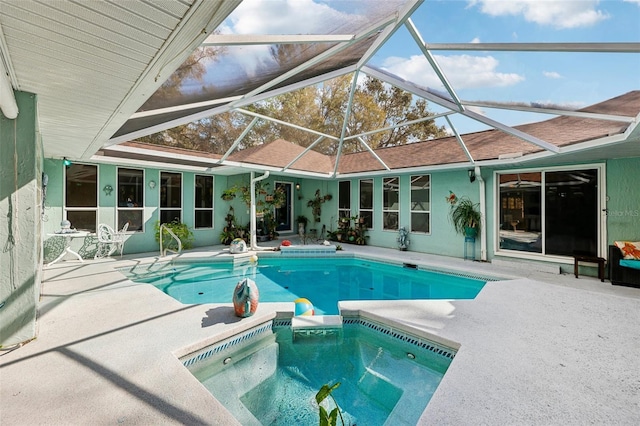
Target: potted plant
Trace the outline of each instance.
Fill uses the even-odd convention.
[[[229,188],[224,190],[221,195],[221,198],[226,201],[230,201],[234,199],[236,197],[236,193],[238,189],[236,186],[233,186]]]
[[[469,237],[475,237],[480,230],[481,218],[481,214],[479,208],[479,203],[475,203],[465,196],[460,198],[455,198],[454,202],[450,202],[451,206],[449,217],[457,233]],[[451,199],[451,195],[448,199]]]

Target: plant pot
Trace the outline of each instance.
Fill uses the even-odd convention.
[[[464,232],[465,237],[474,238],[477,236],[477,228],[473,227],[465,227],[465,234]]]

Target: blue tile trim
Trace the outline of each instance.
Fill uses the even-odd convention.
[[[180,360],[186,368],[187,367],[199,361],[201,361],[234,346],[252,339],[272,330],[274,322],[270,321],[261,325],[240,333],[233,337],[218,342],[193,353],[180,358]]]
[[[355,325],[362,326],[418,347],[429,351],[435,354],[452,360],[455,356],[456,352],[453,348],[448,347],[424,338],[413,335],[402,330],[399,330],[387,324],[383,324],[359,317],[343,317],[343,326]]]
[[[456,354],[456,350],[424,338],[413,335],[402,330],[396,329],[390,325],[376,322],[356,316],[343,317],[343,327],[364,327],[431,352],[436,355],[453,360]],[[291,318],[276,318],[276,319],[240,333],[233,337],[229,338],[208,346],[198,351],[180,358],[180,360],[186,368],[199,361],[206,359],[227,349],[230,349],[239,344],[260,336],[266,332],[271,332],[273,329],[291,326]]]
[[[431,352],[435,354],[452,360],[455,356],[456,350],[447,346],[442,345],[425,338],[415,336],[402,330],[396,329],[390,325],[376,322],[356,316],[349,317],[345,316],[343,319],[343,327],[352,326],[361,326],[386,335],[398,340],[408,343]],[[291,327],[291,319],[274,320],[273,328],[284,327]]]

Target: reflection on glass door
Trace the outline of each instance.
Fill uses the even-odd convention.
[[[499,174],[499,249],[564,256],[570,256],[577,253],[595,256],[598,251],[598,169],[512,173],[508,174]]]
[[[292,222],[292,182],[275,182],[275,189],[282,188],[285,194],[285,204],[275,207],[275,213],[276,229],[278,232],[285,231],[293,231]]]
[[[597,252],[598,220],[597,170],[582,170],[551,172],[545,173],[545,254],[549,254],[570,256],[575,253],[595,256]]]
[[[542,175],[539,171],[531,173],[501,174],[499,179],[500,189],[500,221],[499,225],[500,249],[514,250],[530,252],[542,253],[541,205],[542,201],[541,192],[541,183]]]

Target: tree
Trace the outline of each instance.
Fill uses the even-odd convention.
[[[347,110],[353,75],[345,75],[325,82],[321,85],[306,87],[251,105],[247,109],[272,118],[336,137],[341,135]],[[414,99],[412,94],[371,77],[367,77],[356,85],[353,100],[347,121],[345,136],[352,136],[433,115],[424,99]],[[181,126],[141,139],[145,141],[223,154],[242,133],[252,118],[239,113],[224,113]],[[433,120],[360,136],[372,149],[405,144],[447,135],[445,128],[437,126]],[[281,138],[307,148],[318,138],[317,134],[266,120],[260,120],[243,140],[239,149],[269,142]],[[336,155],[338,146],[335,140],[328,138],[313,148],[326,154]],[[356,152],[364,149],[356,138],[343,141],[342,153]],[[271,51],[279,62],[300,52],[290,47],[286,52],[282,50]],[[181,78],[198,78],[198,61],[195,57],[192,62],[193,71],[178,73]]]

